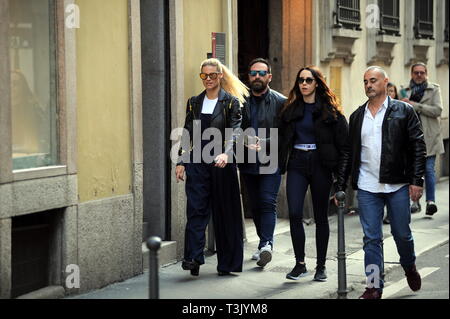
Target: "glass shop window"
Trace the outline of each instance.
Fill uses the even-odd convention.
[[[56,54],[55,5],[54,0],[9,0],[10,34],[11,97],[12,121],[12,136],[13,170],[42,167],[57,164],[57,108],[56,103],[57,99]]]

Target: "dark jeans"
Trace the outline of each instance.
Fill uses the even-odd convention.
[[[435,164],[436,156],[431,156],[426,158],[425,180],[426,201],[435,201]]]
[[[260,239],[258,249],[262,248],[268,241],[273,248],[274,232],[276,221],[276,201],[281,182],[281,174],[249,174],[241,173],[248,193],[252,215],[257,233]]]
[[[296,261],[301,262],[305,262],[305,233],[303,223],[303,215],[304,201],[308,186],[310,186],[312,198],[314,216],[316,227],[316,235],[317,265],[325,265],[329,236],[328,212],[329,198],[332,182],[332,174],[330,170],[322,166],[317,151],[302,151],[294,149],[288,163],[287,178],[287,195],[290,223],[290,227],[291,235]]]

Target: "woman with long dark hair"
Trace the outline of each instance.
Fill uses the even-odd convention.
[[[287,172],[287,195],[290,223],[290,229],[296,262],[291,272],[287,274],[286,278],[296,280],[308,273],[305,262],[305,234],[302,220],[305,195],[309,186],[311,191],[316,231],[317,266],[314,281],[327,281],[325,265],[329,236],[328,209],[330,192],[334,178],[336,192],[346,188],[345,171],[349,157],[348,125],[335,95],[327,85],[321,72],[317,67],[309,66],[300,69],[296,77],[295,83],[280,114],[279,138],[279,161],[281,173]]]
[[[191,97],[187,103],[185,126],[185,133],[188,133],[190,148],[186,149],[180,149],[180,157],[175,172],[177,181],[184,181],[184,175],[186,171],[187,220],[185,236],[184,259],[182,263],[182,268],[190,271],[191,275],[198,276],[200,267],[204,262],[205,232],[211,212],[213,221],[218,263],[217,270],[220,276],[242,271],[243,257],[243,234],[240,195],[236,164],[231,163],[236,136],[226,136],[226,128],[238,129],[241,123],[241,116],[240,105],[248,94],[248,89],[232,72],[217,59],[208,59],[202,62],[200,69],[200,78],[205,89],[200,95]],[[204,131],[211,128],[220,133],[220,140],[214,138],[206,140],[199,135],[209,135]],[[207,152],[211,143],[215,147]],[[197,137],[195,131],[200,133]]]
[[[389,96],[393,99],[399,99],[397,88],[395,84],[391,82],[388,82],[387,88],[387,92]]]

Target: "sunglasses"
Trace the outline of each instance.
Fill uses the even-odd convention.
[[[258,70],[260,71],[254,70],[250,70],[248,74],[253,77],[255,77],[258,73],[260,77],[262,77],[266,76],[269,72],[264,70]]]
[[[210,74],[204,73],[200,73],[199,75],[202,80],[206,80],[208,77],[212,80],[218,79],[217,78],[219,73],[215,72],[217,73],[208,73]]]
[[[312,82],[316,79],[312,78],[308,78],[310,77],[306,78],[300,77],[298,79],[298,83],[301,84],[304,82],[305,82],[308,84],[314,83]]]
[[[427,72],[419,71],[414,71],[414,73],[413,71],[414,75],[425,75],[426,73]]]

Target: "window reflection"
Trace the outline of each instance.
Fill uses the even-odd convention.
[[[10,0],[10,41],[12,132],[13,169],[24,169],[52,165],[56,164],[56,87],[55,66],[54,5],[52,0]]]

